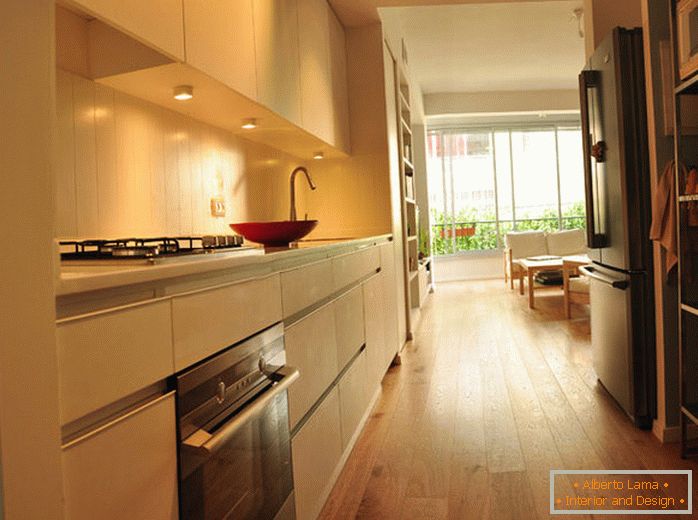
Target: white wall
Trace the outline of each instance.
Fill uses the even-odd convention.
[[[459,255],[439,257],[434,257],[434,275],[436,283],[453,281],[503,278],[503,255],[501,251],[493,252],[478,252]]]
[[[583,0],[584,15],[585,49],[587,59],[591,56],[594,50],[599,44],[611,31],[614,27],[619,26],[629,28],[642,26],[642,17],[641,0]],[[657,4],[661,3],[667,5],[663,0],[655,0]]]
[[[489,114],[511,112],[575,111],[579,111],[579,94],[577,90],[541,90],[539,91],[506,91],[484,92],[444,93],[425,94],[424,99],[424,109],[427,116],[455,114],[473,114],[484,113]]]

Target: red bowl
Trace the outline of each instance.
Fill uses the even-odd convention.
[[[318,224],[318,220],[299,220],[295,221],[254,222],[236,223],[230,224],[230,227],[237,233],[241,235],[247,240],[270,247],[284,247],[304,237],[312,231]]]

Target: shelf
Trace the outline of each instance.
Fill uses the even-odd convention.
[[[409,125],[402,116],[400,119],[402,128],[411,136],[412,135],[412,131]]]
[[[399,94],[400,100],[404,107],[408,109],[406,110],[411,110],[410,105],[408,101],[405,97],[401,89],[397,89],[399,90]]]
[[[409,167],[410,172],[409,175],[406,171],[406,175],[412,176],[414,172],[414,167],[411,161],[408,159],[404,157],[402,159],[405,166]]]
[[[698,94],[698,75],[696,75],[680,83],[674,90],[676,95],[694,95]]]
[[[698,425],[698,403],[687,403],[681,406],[681,411],[694,423]]]
[[[679,201],[682,202],[689,202],[698,201],[698,194],[693,194],[689,195],[683,195],[679,196]]]
[[[419,272],[420,271],[416,270],[414,271],[410,271],[409,278],[410,282],[412,281],[418,276]]]
[[[682,310],[694,315],[698,316],[698,308],[692,306],[688,304],[683,303],[682,302],[681,307]]]
[[[416,200],[412,198],[408,197],[405,197],[404,199],[406,203],[414,205],[416,205]]]
[[[409,241],[407,242],[412,241],[417,241],[418,237],[416,236],[408,236],[407,240]]]

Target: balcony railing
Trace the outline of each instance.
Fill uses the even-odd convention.
[[[531,230],[554,231],[560,229],[576,229],[585,227],[585,216],[565,216],[560,219],[556,217],[548,217],[511,220],[479,220],[432,224],[432,248],[435,255],[453,254],[464,251],[490,250],[503,247],[503,238],[506,233],[514,230],[521,231]]]

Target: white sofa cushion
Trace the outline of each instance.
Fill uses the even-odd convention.
[[[588,277],[583,276],[578,276],[580,277],[570,278],[569,283],[569,291],[576,293],[589,293],[589,289],[590,285]]]
[[[586,253],[587,249],[586,244],[586,236],[584,230],[576,229],[578,230],[570,230],[551,233],[547,235],[547,247],[549,255],[562,256],[566,256]]]
[[[507,249],[511,249],[513,259],[520,259],[535,256],[548,255],[545,233],[541,231],[526,231],[524,232],[510,232],[505,235],[505,244]]]

